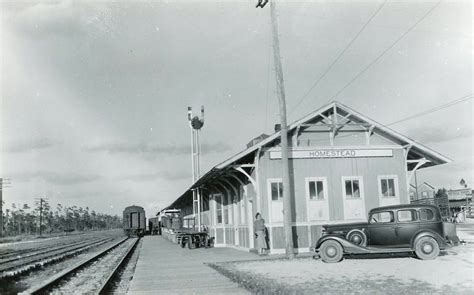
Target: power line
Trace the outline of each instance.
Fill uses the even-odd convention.
[[[399,120],[392,122],[388,124],[384,124],[378,123],[380,124],[384,127],[386,127],[400,123],[406,121],[423,116],[439,111],[466,101],[474,99],[474,95],[472,92],[471,94],[463,96],[463,97],[450,101],[446,103],[429,109],[415,114],[411,115]],[[339,138],[353,136],[353,134],[348,134],[346,135],[340,135]],[[313,141],[327,141],[327,139],[317,139],[315,140],[310,140]]]
[[[326,103],[326,104],[333,100],[335,98],[348,87],[363,74],[370,68],[375,64],[389,51],[401,40],[409,33],[422,21],[437,7],[438,7],[441,2],[441,0],[440,0],[430,9],[416,22],[406,31],[398,38],[387,48],[373,60],[362,70],[355,76],[343,87],[332,96]]]
[[[471,100],[474,98],[472,93],[468,95],[467,95],[455,100],[451,101],[447,103],[427,110],[404,118],[385,125],[388,126],[396,124],[412,119],[426,115],[455,105],[465,101]]]
[[[387,0],[385,0],[379,7],[371,16],[367,21],[352,39],[339,54],[329,66],[323,73],[313,84],[305,94],[300,98],[298,100],[297,104],[290,110],[290,114],[298,107],[311,92],[320,82],[327,74],[339,60],[349,48],[361,34],[369,24],[381,10],[384,6],[386,4]]]

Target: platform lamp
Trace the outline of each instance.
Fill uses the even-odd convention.
[[[189,125],[191,129],[192,165],[192,185],[199,179],[200,175],[200,154],[199,133],[204,124],[204,106],[201,106],[201,119],[197,116],[193,116],[191,107],[188,107],[188,117]],[[201,199],[202,197],[199,188],[192,189],[193,197],[193,214],[195,218],[197,214],[198,230],[201,230]]]

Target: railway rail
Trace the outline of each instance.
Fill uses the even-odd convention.
[[[100,239],[97,239],[80,243],[75,243],[58,247],[48,250],[42,250],[30,253],[24,256],[12,257],[9,258],[4,261],[0,261],[0,279],[11,277],[14,277],[25,272],[33,269],[39,266],[43,266],[60,260],[68,257],[73,256],[88,250],[91,248],[105,244],[113,240],[112,238],[104,238]]]
[[[23,292],[25,294],[30,294],[57,293],[64,294],[77,292],[77,290],[81,290],[81,293],[95,293],[93,294],[103,293],[111,287],[111,283],[116,275],[118,270],[122,268],[127,260],[133,252],[139,240],[138,238],[123,238],[98,252],[75,264],[37,285],[32,286]]]
[[[16,253],[14,252],[3,255],[0,255],[0,265],[11,262],[24,259],[31,257],[36,256],[43,254],[50,253],[64,249],[65,249],[76,246],[77,245],[84,245],[90,242],[88,241],[81,241],[77,242],[74,242],[69,244],[56,246],[57,247],[49,247],[39,248],[35,250],[37,251],[31,251],[30,249],[26,250],[19,251]],[[0,270],[1,272],[1,268],[0,266]]]

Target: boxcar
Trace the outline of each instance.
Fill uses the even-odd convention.
[[[138,236],[140,237],[144,235],[146,230],[146,220],[145,211],[143,207],[133,205],[125,208],[123,212],[123,225],[124,233],[128,236]]]
[[[159,235],[161,234],[161,230],[159,221],[159,217],[152,217],[148,219],[148,228],[151,235]]]

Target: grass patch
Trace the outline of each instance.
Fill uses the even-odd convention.
[[[435,286],[430,283],[418,279],[415,274],[410,280],[404,280],[395,275],[371,275],[362,273],[356,276],[342,274],[336,271],[319,273],[315,272],[313,276],[308,276],[308,272],[313,273],[308,268],[302,269],[295,267],[291,270],[291,274],[280,276],[273,276],[247,270],[244,264],[248,263],[260,265],[259,268],[282,269],[294,266],[287,258],[279,258],[277,259],[270,259],[247,261],[240,261],[213,263],[207,264],[211,267],[249,291],[254,294],[470,294],[471,290],[465,286],[455,285],[451,285]],[[300,258],[301,263],[308,264],[316,269],[323,267],[322,262],[314,260],[310,258]],[[306,275],[307,279],[303,279]]]
[[[255,294],[284,294],[295,293],[295,291],[291,289],[286,285],[265,277],[261,275],[244,272],[236,269],[235,264],[236,262],[226,262],[224,263],[209,263],[208,265],[220,273],[237,283],[242,287],[250,291]]]

